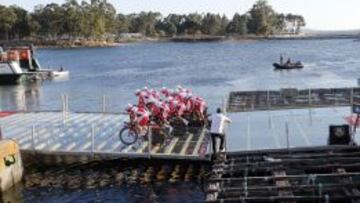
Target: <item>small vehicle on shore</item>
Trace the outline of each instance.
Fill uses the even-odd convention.
[[[300,69],[304,68],[304,65],[299,61],[295,63],[282,63],[284,64],[278,63],[273,63],[273,65],[276,71],[277,70],[287,70],[296,69]]]

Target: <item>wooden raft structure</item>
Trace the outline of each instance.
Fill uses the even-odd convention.
[[[213,169],[206,187],[206,202],[219,202],[223,203],[232,202],[358,202],[360,199],[360,147],[340,146],[327,146],[325,147],[301,148],[274,150],[231,152],[226,154],[227,158],[226,160],[214,162]]]
[[[333,88],[303,89],[290,89],[255,91],[248,91],[230,92],[227,104],[227,112],[241,112],[265,110],[293,109],[310,108],[330,107],[339,106],[350,106],[356,103],[360,103],[360,87],[355,87],[351,88]]]
[[[195,160],[209,160],[207,155],[210,142],[207,135],[207,130],[203,128],[190,128],[186,131],[180,134],[163,139],[155,135],[150,134],[152,143],[141,137],[134,145],[126,145],[121,142],[119,138],[119,133],[128,116],[123,114],[99,113],[82,113],[60,112],[14,112],[0,114],[0,127],[3,138],[13,139],[17,141],[25,158],[29,155],[41,156],[40,160],[46,164],[71,164],[81,161],[85,162],[95,159],[110,159],[125,158],[129,159],[140,158],[178,159]]]

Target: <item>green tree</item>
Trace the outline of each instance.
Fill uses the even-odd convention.
[[[184,21],[180,23],[180,33],[193,34],[197,34],[195,33],[201,32],[201,27],[202,17],[200,14],[196,13],[192,13],[186,16]]]
[[[176,34],[180,34],[182,30],[182,24],[185,20],[185,16],[183,15],[173,14],[169,14],[164,20],[164,21],[174,25],[176,28]]]
[[[141,33],[148,36],[155,36],[157,32],[155,28],[156,23],[161,19],[161,14],[157,12],[142,12],[139,14],[133,14],[129,15],[130,21],[130,32],[137,33]]]
[[[64,23],[63,28],[63,32],[68,34],[72,37],[77,37],[81,35],[81,25],[83,16],[81,7],[76,0],[67,0],[65,4],[61,5],[64,11],[64,17],[63,19]]]
[[[276,22],[276,13],[268,3],[266,0],[258,0],[253,6],[251,10],[249,11],[250,17],[248,23],[248,29],[250,33],[260,35],[267,35],[272,34],[273,30],[274,23]]]
[[[13,9],[8,8],[4,6],[0,5],[0,30],[4,31],[2,32],[0,32],[0,36],[2,33],[6,40],[10,39],[9,38],[9,33],[17,21],[17,16]]]
[[[52,3],[50,4],[45,5],[47,6],[39,5],[35,7],[35,11],[33,15],[34,20],[35,20],[40,24],[40,28],[39,32],[43,35],[49,37],[56,38],[61,34],[64,32],[64,14],[65,16],[64,9],[56,3]]]
[[[227,27],[227,32],[229,33],[241,35],[246,35],[248,32],[247,28],[248,18],[246,15],[241,15],[237,13],[235,13],[232,19],[229,23]]]
[[[305,26],[306,24],[304,19],[303,16],[291,14],[287,14],[285,17],[285,19],[288,23],[292,24],[295,30],[295,33],[300,33],[301,27]]]
[[[105,34],[108,30],[112,29],[111,26],[113,26],[115,21],[116,20],[112,21],[112,19],[115,19],[115,10],[111,4],[108,4],[106,0],[91,0],[90,6],[88,8],[88,14],[90,22],[90,26],[88,27],[89,31],[91,37],[95,37],[97,38]]]
[[[274,23],[273,32],[276,33],[282,33],[285,29],[286,28],[285,15],[283,14],[277,14],[276,17],[276,19]]]
[[[170,37],[176,34],[177,32],[177,28],[173,23],[168,21],[165,19],[158,21],[155,27],[156,30],[160,33],[164,32],[162,33],[165,33],[161,35],[171,36]]]
[[[30,30],[30,34],[28,34],[32,37],[40,36],[39,35],[39,31],[41,30],[41,26],[39,22],[36,20],[35,19],[32,14],[30,15],[28,15],[28,22]]]
[[[227,32],[227,27],[229,23],[229,20],[224,14],[221,19],[220,28],[219,33],[217,34],[221,35],[225,35]]]
[[[129,28],[130,24],[129,20],[127,16],[122,14],[118,14],[116,18],[116,33],[118,34],[123,33],[127,33],[129,32]]]
[[[222,19],[220,15],[210,14],[212,13],[207,13],[203,18],[201,22],[201,29],[202,33],[210,35],[216,35],[220,33],[221,31],[221,27]]]
[[[141,33],[147,36],[172,36],[178,34],[192,34],[203,33],[209,35],[224,35],[228,33],[235,34],[244,35],[248,33],[266,36],[272,34],[279,33],[283,33],[289,24],[293,26],[293,33],[299,33],[301,28],[305,25],[305,19],[299,15],[289,14],[285,15],[276,13],[266,0],[258,0],[246,14],[241,15],[236,13],[230,22],[225,15],[221,16],[217,14],[208,13],[204,14],[193,13],[186,15],[170,14],[164,18],[157,12],[143,12],[136,14],[125,15],[116,13],[115,7],[106,0],[82,0],[80,4],[77,0],[65,0],[65,3],[61,5],[54,3],[36,6],[34,12],[30,13],[20,7],[14,6],[6,7],[0,5],[0,38],[16,38],[21,39],[29,36],[38,37],[44,37],[54,39],[65,36],[72,38],[87,38],[98,39],[121,33],[130,32]]]
[[[9,9],[11,9],[16,15],[16,19],[15,23],[12,27],[10,32],[10,36],[13,38],[17,38],[20,39],[30,35],[31,29],[29,23],[29,16],[27,11],[17,6],[10,6]]]

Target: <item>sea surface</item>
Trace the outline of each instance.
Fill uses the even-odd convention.
[[[121,112],[127,104],[135,102],[134,92],[141,87],[158,88],[165,87],[174,88],[179,85],[192,89],[194,93],[203,97],[207,100],[210,106],[210,111],[221,105],[228,92],[235,90],[263,90],[290,87],[304,88],[311,87],[323,87],[352,86],[357,85],[357,78],[360,78],[360,43],[349,39],[345,40],[293,40],[234,42],[230,41],[210,43],[149,43],[127,44],[109,48],[48,49],[38,49],[36,54],[43,68],[55,68],[63,67],[70,71],[71,77],[69,81],[48,81],[41,84],[30,84],[14,86],[0,86],[0,109],[6,110],[23,109],[25,102],[28,110],[58,110],[62,109],[61,94],[67,94],[69,99],[69,109],[75,111],[102,111],[104,96],[106,111]],[[278,61],[281,53],[286,60],[288,56],[294,61],[301,60],[305,65],[304,70],[285,71],[281,72],[273,70],[272,63]]]
[[[209,43],[143,43],[127,44],[109,48],[46,49],[38,49],[36,54],[43,68],[56,68],[63,67],[70,70],[71,78],[66,81],[47,81],[40,84],[27,84],[15,86],[0,86],[0,110],[61,110],[63,105],[61,99],[64,94],[69,97],[69,107],[71,111],[94,112],[105,110],[109,112],[122,112],[126,104],[135,102],[134,92],[141,87],[158,88],[164,87],[174,88],[179,85],[189,88],[197,95],[204,97],[209,104],[209,112],[214,112],[216,107],[222,106],[229,91],[244,90],[267,90],[285,88],[351,87],[358,85],[357,81],[360,76],[360,43],[347,39],[345,40],[292,40],[270,41],[252,41],[244,42],[232,41]],[[152,202],[202,202],[204,198],[200,183],[179,183],[177,184],[162,184],[149,187],[135,186],[125,186],[118,188],[105,188],[93,190],[73,191],[64,190],[58,191],[41,188],[29,190],[24,188],[18,198],[26,202],[147,202],[149,196],[157,196]],[[245,117],[241,115],[229,115],[238,125],[248,122],[252,123],[251,132],[261,134],[265,131],[258,129],[256,123],[260,121],[264,126],[272,122],[272,118],[283,114],[279,112],[274,116],[264,115],[260,113]],[[231,127],[230,137],[233,141],[229,145],[232,150],[243,149],[250,149],[254,141],[243,141],[242,137],[250,136],[250,133],[238,136],[237,131],[250,131],[250,127]],[[282,71],[273,71],[272,63],[278,61],[281,53],[286,60],[289,56],[294,61],[301,60],[305,66],[304,70]],[[294,111],[290,114],[300,114],[308,120],[298,121],[292,118],[294,125],[298,123],[305,126],[312,120],[306,111],[298,112]],[[281,147],[285,138],[281,134],[279,139],[274,136],[274,146]],[[320,121],[329,112],[315,111],[314,117]],[[257,135],[263,146],[269,146],[269,142],[262,135]],[[304,143],[308,142],[306,132],[298,135],[304,138]],[[278,116],[282,123],[286,121]],[[341,112],[348,111],[342,108]],[[257,119],[264,116],[263,120]]]

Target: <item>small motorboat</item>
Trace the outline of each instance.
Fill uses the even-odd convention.
[[[20,66],[22,70],[29,80],[33,81],[40,80],[65,80],[69,79],[70,74],[68,70],[63,70],[65,69],[61,66],[58,70],[54,69],[43,69],[35,55],[34,47],[31,45],[32,46],[18,47],[10,47],[9,50],[13,51],[11,52],[16,52],[19,56],[18,60],[20,64]]]
[[[25,80],[25,75],[23,74],[0,74],[0,85],[14,85],[20,83],[21,81]]]
[[[32,47],[10,47],[4,52],[1,48],[0,57],[0,85],[18,84],[23,81],[36,81],[53,80],[64,81],[69,79],[70,72],[62,67],[58,70],[52,69],[42,69],[39,62],[35,56],[34,52]]]
[[[64,70],[62,67],[60,70],[54,71],[51,72],[52,76],[53,79],[56,80],[64,80],[69,79],[69,76],[70,74],[68,70]]]
[[[277,70],[287,70],[296,69],[300,69],[304,68],[304,65],[299,61],[295,63],[282,63],[284,64],[277,63],[273,63],[273,65],[276,71]]]
[[[19,57],[17,52],[9,51],[10,52],[6,52],[0,53],[0,85],[10,85],[17,84],[24,80],[25,76],[22,69],[21,68],[19,63],[18,60]]]

